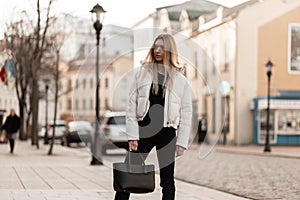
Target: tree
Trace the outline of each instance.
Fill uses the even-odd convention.
[[[16,66],[17,77],[15,82],[17,95],[19,100],[21,121],[24,122],[24,110],[27,110],[28,116],[31,116],[32,125],[31,130],[31,143],[39,148],[38,138],[37,134],[38,130],[38,114],[39,92],[38,83],[40,79],[40,74],[43,63],[43,59],[47,50],[48,44],[47,40],[48,36],[47,33],[51,24],[51,17],[50,13],[52,6],[53,0],[49,0],[45,10],[40,5],[41,0],[36,0],[36,20],[31,17],[35,15],[28,15],[24,10],[19,21],[9,23],[5,34],[7,46],[14,61]],[[26,138],[24,131],[24,127],[21,127],[21,138]],[[27,99],[30,99],[30,107],[28,112],[28,106]],[[27,118],[27,122],[29,122],[29,118]]]
[[[19,136],[21,140],[27,139],[28,133],[28,125],[29,121],[30,113],[28,105],[28,92],[30,80],[30,73],[32,54],[32,49],[31,45],[34,39],[32,34],[27,34],[30,29],[30,25],[24,20],[19,20],[21,21],[13,22],[7,25],[7,30],[5,33],[5,40],[6,48],[8,51],[9,56],[13,61],[15,69],[15,79],[14,83],[19,104],[20,117],[21,121],[20,132]],[[25,116],[27,112],[27,118]]]
[[[57,107],[59,95],[59,87],[60,73],[59,68],[60,56],[60,52],[66,33],[63,32],[63,29],[60,33],[60,29],[57,27],[57,29],[55,25],[53,30],[59,30],[57,31],[56,31],[52,34],[55,36],[51,41],[53,49],[55,53],[56,58],[54,74],[55,86],[54,105],[54,117],[53,122],[54,122],[53,126],[55,127],[56,126]],[[53,136],[51,141],[50,146],[48,153],[48,155],[52,155],[53,153],[53,148],[55,140],[55,129],[54,127],[53,132]],[[58,24],[56,23],[55,23],[56,25]]]
[[[46,8],[46,15],[43,24],[42,21],[42,15],[41,11],[40,0],[37,0],[37,5],[36,9],[37,13],[37,22],[34,31],[33,55],[33,57],[32,64],[33,62],[33,64],[30,71],[32,76],[31,87],[32,88],[31,93],[30,99],[32,112],[32,136],[31,140],[33,145],[37,144],[36,145],[38,149],[39,147],[38,138],[37,134],[38,130],[38,116],[39,94],[38,85],[40,68],[42,64],[42,60],[46,50],[47,44],[46,39],[47,41],[47,32],[49,28],[50,24],[50,13],[53,0],[49,0],[48,2],[48,6]]]

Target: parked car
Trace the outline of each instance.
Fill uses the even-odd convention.
[[[82,142],[86,144],[91,143],[92,132],[93,130],[91,123],[87,121],[72,121],[68,123],[67,128],[62,138],[61,139],[61,144],[64,145],[70,146],[71,143],[82,143]]]
[[[100,125],[100,129],[102,148],[102,153],[105,154],[107,149],[122,148],[128,149],[128,142],[125,127],[126,113],[124,112],[109,112],[104,115],[104,116],[102,121]]]
[[[64,133],[66,130],[66,122],[63,120],[58,120],[56,121],[55,130],[55,139],[61,139],[64,134]],[[50,122],[48,126],[48,137],[50,140],[53,136],[53,130],[54,124]],[[40,138],[44,138],[45,134],[45,130],[46,130],[44,126],[38,133],[38,137]]]

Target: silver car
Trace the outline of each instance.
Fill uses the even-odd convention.
[[[126,113],[124,112],[109,112],[105,114],[103,119],[100,125],[100,130],[102,145],[102,153],[105,154],[107,149],[122,148],[128,149],[128,142],[125,127]]]
[[[62,145],[67,144],[65,145],[70,146],[71,143],[78,143],[76,144],[82,143],[82,142],[86,144],[91,143],[91,138],[93,133],[93,129],[91,123],[87,121],[72,121],[68,123],[67,129],[64,134],[62,138],[61,143]]]

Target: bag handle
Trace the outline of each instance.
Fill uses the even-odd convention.
[[[131,153],[133,152],[128,152],[128,168],[129,172],[130,172],[134,173],[132,169],[131,158]],[[140,151],[138,149],[137,151],[142,161],[142,165],[144,170],[144,173],[147,173],[146,166],[145,161],[144,163],[144,158],[142,156]]]

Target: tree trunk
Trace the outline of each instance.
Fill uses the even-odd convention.
[[[31,131],[32,141],[32,145],[36,145],[37,149],[39,149],[38,134],[38,119],[39,97],[39,93],[37,80],[33,79],[32,88],[32,126]]]
[[[58,94],[59,86],[58,88],[59,76],[59,50],[56,51],[57,59],[56,63],[55,78],[55,94],[54,111],[54,122],[53,135],[50,146],[48,153],[48,155],[52,155],[53,153],[53,148],[55,140],[55,130],[56,122],[57,108],[58,98]]]
[[[25,107],[24,109],[25,106],[22,104],[24,103],[19,101],[19,107],[20,119],[20,123],[19,138],[21,140],[27,140],[27,133],[25,123],[25,115],[24,111]]]

